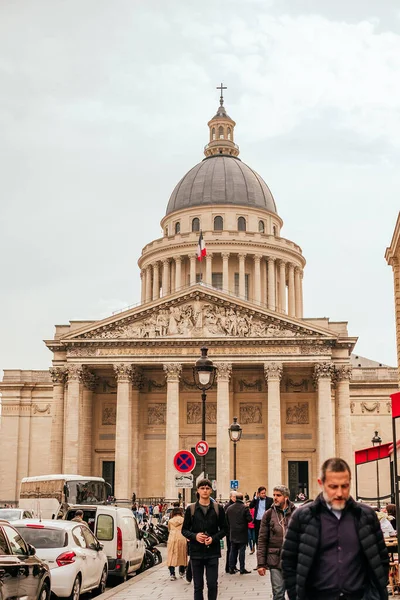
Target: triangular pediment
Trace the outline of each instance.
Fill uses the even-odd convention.
[[[200,284],[184,291],[154,302],[145,304],[107,319],[92,323],[88,326],[63,337],[61,341],[105,340],[110,341],[126,340],[185,339],[195,338],[284,339],[308,337],[336,340],[337,335],[328,330],[306,324],[303,320],[292,318],[262,308],[250,302],[240,300],[217,290],[206,288]]]

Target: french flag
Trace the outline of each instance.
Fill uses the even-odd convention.
[[[205,256],[206,258],[207,253],[205,243],[203,237],[202,230],[200,233],[197,250],[197,259],[201,262]]]

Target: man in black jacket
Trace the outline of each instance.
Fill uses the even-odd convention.
[[[208,590],[208,600],[216,600],[218,588],[218,561],[221,555],[220,541],[226,534],[225,514],[223,508],[216,503],[211,501],[212,485],[208,479],[200,480],[197,486],[199,498],[195,505],[189,505],[186,509],[181,533],[190,541],[190,551],[194,588],[194,600],[203,600],[204,578],[204,569],[206,574]]]
[[[290,600],[387,600],[387,587],[389,561],[386,547],[376,514],[371,507],[354,501],[350,494],[351,473],[348,464],[340,458],[332,458],[325,461],[321,468],[321,475],[318,481],[322,491],[315,501],[298,508],[293,514],[289,524],[282,551],[282,568],[285,585]]]
[[[226,534],[226,555],[225,572],[229,574],[230,567],[229,562],[231,545],[230,544],[230,535],[229,528],[227,525]],[[234,504],[236,499],[237,492],[235,490],[231,490],[230,492],[229,499],[228,503],[224,506],[225,514],[226,514],[228,508]],[[236,569],[236,565],[235,563],[235,567]]]
[[[267,496],[265,485],[258,488],[256,499],[255,497],[250,503],[249,508],[255,508],[254,517],[255,543],[258,544],[258,539],[261,521],[264,513],[267,510],[272,506],[273,502],[273,498]]]
[[[248,507],[244,505],[242,493],[236,493],[236,500],[226,511],[226,516],[230,540],[229,573],[234,575],[238,555],[239,553],[240,574],[247,574],[251,573],[245,569],[245,551],[248,539],[248,523],[253,521]]]

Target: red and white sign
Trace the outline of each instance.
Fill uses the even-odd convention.
[[[198,456],[204,456],[208,453],[209,449],[209,446],[207,442],[202,440],[196,443],[195,450]]]
[[[175,454],[174,459],[174,466],[177,471],[181,473],[189,473],[195,469],[196,463],[196,458],[190,451],[182,450]]]

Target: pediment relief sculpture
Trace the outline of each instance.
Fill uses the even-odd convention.
[[[241,308],[218,306],[208,302],[196,300],[191,302],[156,310],[148,317],[127,322],[113,324],[106,328],[93,330],[81,335],[85,339],[135,339],[180,337],[184,338],[199,337],[219,337],[223,336],[245,338],[285,338],[309,335],[316,336],[321,334],[287,323],[273,320],[266,316],[252,313]]]

